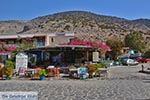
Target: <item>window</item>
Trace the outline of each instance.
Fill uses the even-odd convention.
[[[54,42],[54,38],[51,38],[51,42]]]

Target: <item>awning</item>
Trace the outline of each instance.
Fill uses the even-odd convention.
[[[51,46],[41,46],[36,48],[96,48],[94,47],[88,46],[76,45],[55,45]]]
[[[19,34],[18,37],[21,38],[30,38],[34,37],[34,34]]]
[[[0,39],[14,39],[18,38],[18,35],[16,34],[12,34],[8,35],[2,35],[1,34]]]

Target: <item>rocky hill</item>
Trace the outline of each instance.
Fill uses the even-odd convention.
[[[82,11],[67,11],[69,12],[64,12],[58,13],[51,15],[44,16],[35,18],[31,20],[27,21],[0,21],[0,34],[14,34],[19,33],[17,34],[28,33],[40,33],[59,32],[73,32],[78,36],[81,38],[83,38],[90,39],[88,38],[99,40],[101,41],[106,40],[112,38],[119,39],[123,39],[125,35],[132,31],[139,31],[143,33],[143,34],[150,35],[150,19],[145,19],[129,20],[122,18],[115,17],[109,16],[100,15],[88,12]]]
[[[18,32],[22,31],[26,23],[26,21],[12,20],[8,21],[0,21],[0,34],[16,34]]]

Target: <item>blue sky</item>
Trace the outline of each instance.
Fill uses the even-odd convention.
[[[92,12],[98,14],[114,16],[120,17],[128,19],[146,18],[150,18],[150,0],[0,0],[0,20],[29,20],[36,17],[55,13],[65,11],[70,11],[74,10],[87,11]]]

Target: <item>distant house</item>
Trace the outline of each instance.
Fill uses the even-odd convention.
[[[131,49],[128,47],[124,47],[121,49],[121,53],[122,53],[120,57],[124,57],[128,58],[135,59],[140,56],[141,56],[141,53],[139,51]]]

